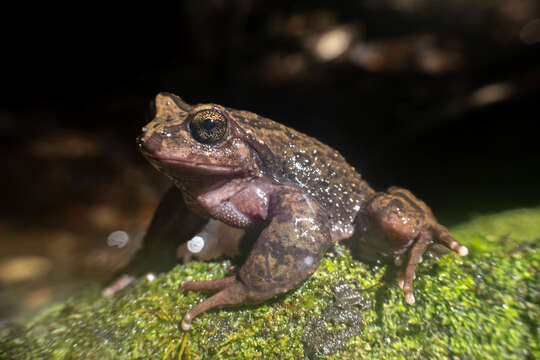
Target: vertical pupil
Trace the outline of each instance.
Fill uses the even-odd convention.
[[[214,120],[212,119],[204,119],[202,123],[202,127],[207,131],[208,131],[212,130],[215,126],[216,124]]]

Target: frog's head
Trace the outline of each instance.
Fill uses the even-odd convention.
[[[170,177],[177,181],[196,178],[206,178],[214,176],[238,177],[255,175],[260,172],[256,153],[246,140],[245,133],[234,120],[232,114],[222,106],[210,104],[189,105],[177,96],[169,93],[159,93],[156,97],[154,103],[155,114],[154,119],[143,128],[143,133],[138,139],[138,145],[140,150],[153,166]]]

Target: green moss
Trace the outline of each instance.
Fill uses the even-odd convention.
[[[420,358],[499,359],[527,359],[540,358],[538,327],[540,316],[540,280],[538,275],[540,256],[537,246],[540,238],[540,209],[512,211],[478,218],[453,229],[456,238],[471,249],[470,255],[463,259],[451,254],[438,259],[430,258],[419,267],[415,288],[416,306],[407,306],[395,281],[393,269],[371,267],[352,259],[347,251],[343,250],[344,256],[326,257],[313,277],[297,290],[263,305],[212,311],[194,320],[183,359],[244,359],[248,358],[303,359],[308,355],[313,359],[416,359]],[[150,282],[143,280],[112,298],[100,298],[96,289],[49,309],[25,324],[14,326],[0,339],[0,358],[32,359],[41,358],[66,359],[145,359],[150,358],[177,359],[184,334],[179,326],[185,312],[208,295],[194,292],[176,290],[182,280],[219,278],[224,276],[229,263],[225,261],[210,263],[195,262],[185,266],[180,266]]]

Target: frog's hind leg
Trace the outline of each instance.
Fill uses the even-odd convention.
[[[326,214],[313,199],[293,189],[288,189],[275,194],[272,202],[269,223],[260,234],[248,257],[236,276],[226,278],[218,280],[194,282],[183,282],[180,288],[194,290],[218,290],[219,292],[195,306],[185,315],[181,325],[184,331],[190,330],[192,320],[197,316],[213,308],[258,303],[272,298],[293,289],[309,277],[317,268],[325,252],[331,244],[331,237]]]

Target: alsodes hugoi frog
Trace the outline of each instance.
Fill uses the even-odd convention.
[[[193,244],[194,234],[203,233],[214,242],[218,241],[227,249],[221,252],[234,254],[244,232],[255,234],[256,239],[251,245],[246,259],[235,275],[211,281],[185,281],[180,284],[183,289],[216,291],[214,295],[193,307],[183,318],[182,327],[186,331],[190,329],[193,318],[212,308],[262,302],[294,288],[310,277],[326,252],[335,242],[351,239],[364,260],[391,260],[401,266],[399,284],[409,305],[415,302],[412,285],[417,264],[430,244],[439,242],[464,257],[469,251],[451,236],[448,230],[438,222],[427,205],[406,189],[391,187],[385,192],[375,192],[337,151],[315,139],[271,120],[247,111],[236,110],[213,104],[190,105],[171,93],[159,93],[155,99],[155,117],[144,128],[138,140],[139,149],[153,166],[171,179],[181,194],[170,195],[163,208],[176,205],[183,209],[177,218],[188,236],[179,240],[184,242],[179,249],[182,257],[191,257],[190,249],[197,252],[204,243]],[[155,220],[152,227],[166,226]],[[191,239],[191,246],[186,249],[185,242]]]

